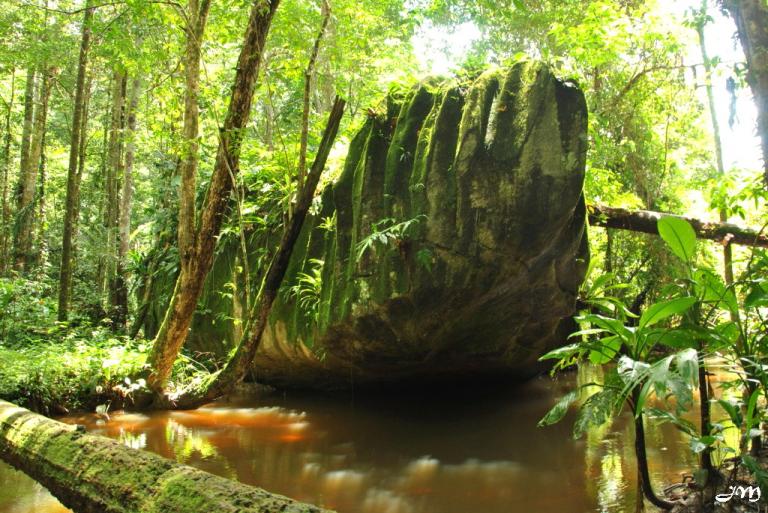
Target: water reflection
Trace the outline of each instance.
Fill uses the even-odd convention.
[[[235,479],[346,513],[508,513],[512,511],[568,512],[596,511],[618,513],[635,511],[636,472],[634,465],[632,422],[628,414],[617,418],[611,425],[590,430],[584,440],[571,439],[572,417],[544,430],[535,425],[559,395],[576,381],[589,382],[599,378],[594,369],[584,369],[557,382],[544,377],[521,387],[506,386],[484,391],[447,391],[442,396],[410,394],[408,398],[379,397],[330,399],[321,397],[281,395],[236,400],[190,412],[158,412],[145,415],[115,412],[108,423],[99,423],[94,416],[74,417],[65,420],[85,424],[90,432],[112,437],[131,447],[149,450],[219,475]],[[669,426],[649,425],[647,434],[652,477],[658,482],[676,481],[693,462],[679,433]],[[34,507],[17,506],[40,494],[24,484],[14,498],[0,495],[0,513],[62,512],[40,503]],[[0,482],[5,482],[11,474],[0,466]]]
[[[62,506],[47,490],[37,483],[30,479],[24,474],[13,469],[0,460],[0,510],[4,513],[66,513],[70,511]]]

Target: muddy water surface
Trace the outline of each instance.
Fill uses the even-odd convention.
[[[113,413],[109,422],[98,421],[95,416],[73,417],[62,420],[84,424],[90,432],[114,438],[134,448],[148,450],[204,470],[345,513],[396,513],[633,512],[636,506],[633,437],[628,415],[617,419],[609,426],[591,430],[584,439],[576,441],[570,437],[571,417],[550,428],[536,428],[536,423],[563,391],[572,388],[576,375],[556,381],[543,377],[523,386],[499,386],[483,390],[445,392],[439,396],[414,392],[392,396],[331,398],[294,393],[235,399],[190,412]],[[68,511],[32,480],[0,463],[0,513],[60,513]],[[650,426],[648,436],[651,468],[655,481],[676,481],[692,463],[684,441],[675,430]]]

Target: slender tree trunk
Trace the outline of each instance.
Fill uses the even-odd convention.
[[[718,176],[723,177],[725,174],[719,124],[715,105],[714,94],[712,84],[712,70],[711,61],[708,55],[706,44],[704,28],[704,21],[697,24],[697,30],[702,58],[705,70],[705,84],[712,127],[715,149],[715,153]],[[725,243],[723,250],[723,259],[725,282],[730,285],[734,282],[733,266],[732,247],[729,243]],[[728,214],[724,207],[719,210],[719,220],[722,222],[728,222]],[[703,0],[702,5],[702,14],[706,14],[707,0]]]
[[[129,338],[136,338],[143,325],[150,306],[153,288],[154,278],[157,271],[157,266],[159,257],[155,255],[151,257],[146,275],[144,277],[142,298],[129,333]]]
[[[109,140],[111,120],[111,109],[112,101],[111,96],[113,88],[110,88],[108,101],[102,117],[102,147],[100,169],[98,179],[94,178],[94,189],[104,191],[105,193],[99,205],[99,217],[102,221],[102,225],[103,233],[106,234],[107,226],[107,221],[106,186],[107,178],[109,171]],[[98,259],[96,274],[96,284],[97,296],[101,302],[106,294],[106,259],[102,253]]]
[[[636,412],[634,417],[635,435],[635,450],[638,472],[643,494],[649,502],[655,506],[664,510],[671,510],[674,504],[657,496],[653,489],[649,471],[645,437],[644,422],[644,416],[642,412]],[[640,394],[640,390],[637,386],[632,392],[632,396],[633,410],[635,405],[639,404]]]
[[[276,254],[268,267],[259,297],[249,315],[248,323],[244,330],[244,335],[224,368],[212,380],[201,387],[189,390],[177,397],[166,398],[157,403],[162,406],[172,405],[177,408],[192,408],[228,393],[245,378],[259,347],[270,312],[288,266],[295,243],[298,238],[315,194],[316,188],[333,144],[344,112],[345,101],[337,97],[332,108],[319,149],[305,184],[301,191],[293,214],[289,221]]]
[[[274,151],[275,147],[274,140],[275,124],[274,117],[275,117],[272,103],[267,97],[264,101],[264,120],[265,124],[264,133],[264,143],[269,151]]]
[[[124,138],[126,77],[124,73],[116,70],[114,78],[114,87],[112,95],[111,125],[109,143],[108,179],[106,185],[106,197],[107,271],[109,316],[113,320],[115,325],[119,325],[118,316],[118,290],[117,280],[120,204],[120,195],[121,181],[124,170]]]
[[[315,72],[315,67],[321,43],[331,15],[331,10],[328,0],[322,0],[322,20],[321,27],[315,40],[307,67],[304,74],[304,83],[303,106],[300,140],[299,160],[298,169],[298,189],[301,190],[305,179],[306,171],[306,162],[308,139],[310,111],[310,104],[312,89],[312,84]]]
[[[212,265],[216,240],[219,234],[233,187],[233,180],[239,174],[239,163],[240,147],[250,114],[250,108],[263,53],[264,43],[280,0],[256,0],[252,7],[238,63],[227,115],[219,134],[220,138],[215,165],[206,197],[196,237],[194,256],[187,265],[183,265],[167,312],[156,338],[149,359],[152,370],[148,380],[150,387],[157,392],[162,390],[170,374],[174,362],[185,340],[206,277]]]
[[[59,282],[58,321],[67,321],[68,315],[72,277],[72,261],[73,229],[79,209],[79,191],[78,166],[83,110],[85,91],[85,80],[91,34],[91,23],[93,12],[91,5],[91,0],[86,0],[82,29],[81,45],[80,47],[72,123],[72,130],[67,180],[61,261]]]
[[[700,346],[699,353],[702,359],[699,363],[699,368],[698,372],[699,376],[700,412],[701,436],[709,436],[711,432],[711,409],[706,366],[703,360],[702,349]],[[701,469],[706,471],[706,482],[700,484],[704,487],[713,482],[715,470],[712,461],[712,451],[710,447],[701,452]]]
[[[28,271],[30,265],[34,258],[32,247],[35,218],[35,205],[38,175],[47,120],[48,103],[50,95],[50,88],[53,76],[52,70],[43,68],[41,79],[38,103],[35,109],[34,123],[25,173],[20,177],[16,219],[14,230],[14,250],[15,268],[21,272]]]
[[[137,73],[131,81],[127,112],[124,171],[120,201],[119,239],[116,280],[116,323],[122,330],[126,327],[128,312],[128,294],[126,270],[128,265],[128,254],[130,247],[130,238],[132,203],[133,187],[133,168],[135,153],[136,114],[141,86],[141,79]]]
[[[15,97],[16,70],[13,67],[11,75],[10,98],[7,104],[7,112],[4,126],[5,134],[3,148],[2,183],[0,186],[1,203],[0,218],[0,276],[4,276],[7,271],[9,253],[8,249],[9,233],[9,218],[10,214],[9,201],[9,176],[11,160],[11,146],[12,140],[11,121]]]
[[[180,162],[179,218],[178,239],[181,268],[190,273],[196,257],[196,239],[195,226],[196,212],[195,199],[199,152],[199,107],[198,103],[201,48],[210,2],[204,1],[198,6],[198,0],[189,0],[188,12],[196,13],[196,17],[190,18],[187,29],[185,68],[185,107],[183,127],[183,137],[184,145]]]
[[[48,247],[45,230],[46,226],[45,221],[46,206],[45,199],[47,175],[46,177],[47,163],[46,146],[47,130],[43,133],[41,154],[39,164],[37,198],[37,223],[36,246],[35,256],[33,258],[35,266],[41,271],[45,268],[48,260]]]
[[[126,76],[121,70],[115,70],[113,80],[110,130],[109,136],[107,172],[105,181],[104,194],[105,207],[104,224],[106,235],[106,272],[108,287],[108,312],[115,325],[119,325],[117,281],[118,251],[120,204],[119,193],[121,177],[123,172],[123,141],[125,90]]]
[[[72,261],[77,262],[78,255],[77,236],[78,235],[80,203],[80,187],[84,173],[87,158],[88,138],[88,118],[92,88],[93,76],[89,72],[87,75],[83,101],[83,105],[81,121],[80,142],[78,153],[78,165],[76,177],[76,195],[74,203],[76,208],[72,225]]]
[[[715,104],[714,95],[711,79],[712,75],[711,62],[707,52],[704,28],[705,24],[702,20],[697,26],[697,30],[703,63],[705,70],[705,83],[712,126],[715,146],[715,152],[718,176],[725,176],[719,125]],[[702,359],[699,371],[699,385],[701,397],[701,415],[702,435],[710,435],[710,419],[711,415],[708,397],[708,385],[706,368]],[[724,278],[727,285],[733,284],[734,278],[732,248],[731,243],[725,242],[723,251]],[[706,449],[701,456],[701,468],[707,471],[708,481],[712,479],[714,472],[711,456],[711,449]],[[728,222],[728,213],[723,207],[719,212],[719,218],[721,222]],[[759,448],[761,440],[759,436],[752,439],[753,448]],[[702,14],[706,14],[707,0],[702,0]],[[765,180],[768,185],[768,173]]]
[[[31,66],[27,71],[24,98],[24,116],[20,149],[19,184],[28,171],[29,163],[29,157],[34,117],[34,108],[36,92],[36,70]],[[21,191],[18,187],[15,192],[16,203],[18,201],[18,196]]]
[[[730,13],[736,24],[739,38],[747,60],[747,75],[746,79],[752,91],[757,108],[757,128],[761,142],[764,165],[764,181],[768,187],[768,3],[764,0],[723,0],[723,4]]]
[[[186,29],[185,70],[185,105],[183,127],[183,144],[179,166],[180,182],[179,201],[178,238],[180,262],[180,274],[164,320],[155,338],[153,349],[150,358],[152,373],[149,378],[149,385],[158,392],[162,389],[169,375],[176,353],[170,358],[166,352],[168,345],[176,345],[180,348],[186,337],[186,332],[197,301],[197,294],[193,288],[186,290],[190,277],[195,275],[198,246],[195,226],[196,214],[195,198],[199,153],[199,107],[198,103],[201,47],[211,1],[188,0],[188,10],[189,16]],[[196,294],[191,305],[179,300],[179,295]],[[181,316],[189,316],[185,324]]]

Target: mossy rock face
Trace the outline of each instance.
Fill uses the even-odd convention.
[[[538,357],[564,341],[563,321],[573,314],[577,290],[583,279],[588,259],[583,188],[586,148],[587,112],[583,94],[575,85],[557,80],[544,65],[523,62],[509,69],[488,71],[470,84],[420,84],[407,93],[389,95],[387,113],[371,115],[351,143],[342,176],[322,193],[318,210],[307,219],[255,364],[255,375],[262,381],[278,385],[332,387],[415,379],[451,378],[499,374],[523,379],[539,372]],[[231,340],[231,325],[208,326],[198,315],[192,340],[209,347],[212,340]],[[233,278],[221,272],[209,279],[208,290],[215,291]]]

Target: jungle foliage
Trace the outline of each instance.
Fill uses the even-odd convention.
[[[0,396],[48,413],[105,402],[116,389],[120,394],[148,393],[146,378],[155,394],[210,382],[228,361],[180,349],[213,257],[235,247],[237,277],[217,293],[237,306],[238,316],[220,320],[236,324],[242,341],[264,318],[264,281],[284,233],[297,211],[316,212],[312,194],[339,176],[352,137],[366,121],[387,111],[386,101],[431,74],[436,62],[464,88],[486,68],[537,59],[584,90],[589,108],[586,202],[734,221],[763,230],[766,225],[766,164],[734,159],[726,132],[752,119],[745,106],[756,100],[756,132],[767,152],[768,40],[755,20],[768,19],[768,8],[758,0],[687,3],[627,0],[327,0],[189,0],[185,2],[150,0],[0,0]],[[768,479],[750,451],[760,445],[768,395],[768,258],[765,251],[697,241],[685,221],[660,221],[660,237],[615,230],[590,229],[591,272],[579,299],[581,328],[567,345],[544,356],[559,370],[578,363],[605,367],[606,380],[567,395],[542,421],[544,425],[562,420],[571,404],[580,403],[576,435],[626,409],[632,414],[640,440],[645,419],[670,422],[688,434],[702,465],[695,482],[704,490],[727,485],[746,467],[761,485]],[[150,328],[151,304],[173,305],[173,292],[154,295],[162,281],[169,291],[194,259],[207,261],[171,350],[158,359],[160,322]],[[293,284],[270,280],[267,292],[290,299],[310,322],[319,316],[325,262],[315,259]],[[357,259],[389,251],[420,229],[423,218],[370,219],[371,232],[357,244]],[[325,138],[337,97],[346,99],[346,112],[330,142]],[[323,163],[311,191],[304,188],[307,167],[316,158]],[[667,507],[644,472],[643,490],[652,502]],[[713,371],[729,377],[715,389],[708,385]],[[450,44],[469,34],[465,52],[456,53]],[[417,261],[429,269],[432,255],[423,252]],[[718,40],[724,26],[735,42]],[[156,380],[160,360],[170,363]],[[727,102],[728,129],[720,119]]]

